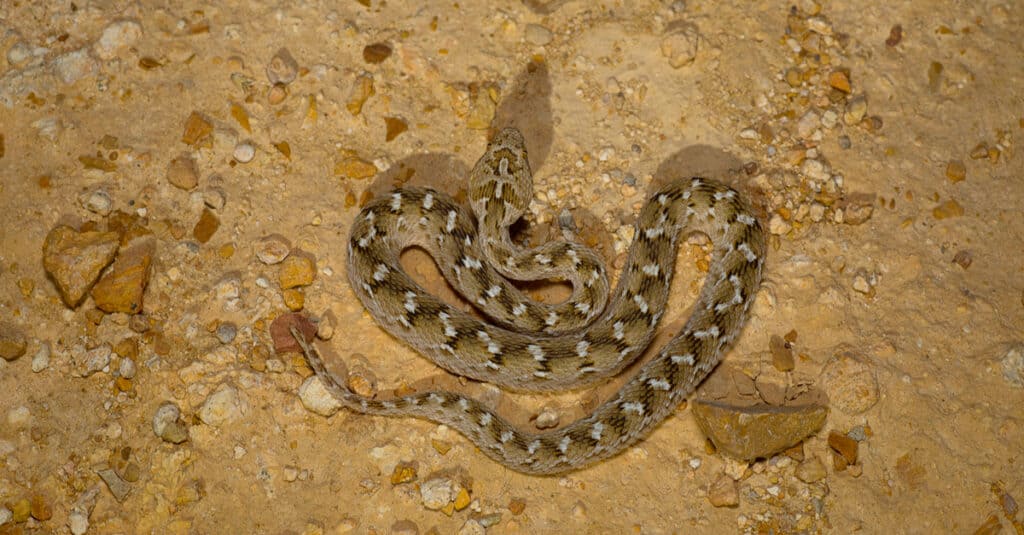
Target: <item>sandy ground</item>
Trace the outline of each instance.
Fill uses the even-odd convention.
[[[521,3],[368,1],[324,2],[26,2],[0,0],[0,332],[25,354],[0,365],[0,533],[282,533],[724,533],[1022,533],[1024,422],[1024,185],[1018,139],[1024,132],[1022,5],[1014,2],[759,3],[534,1]],[[334,366],[361,361],[383,388],[397,388],[438,370],[374,325],[348,287],[344,266],[347,231],[361,203],[409,177],[458,193],[492,126],[517,123],[527,136],[538,194],[531,220],[545,226],[567,207],[615,266],[628,244],[633,217],[652,182],[699,172],[730,181],[755,198],[772,239],[765,280],[746,330],[717,372],[746,377],[761,397],[774,386],[822,389],[831,399],[828,420],[801,448],[753,463],[732,461],[712,451],[685,407],[642,442],[615,458],[564,477],[524,477],[489,460],[458,434],[429,422],[339,413],[329,419],[305,409],[296,392],[310,372],[295,354],[274,355],[267,327],[290,308],[333,323],[321,344]],[[69,309],[43,266],[43,240],[57,224],[103,229],[119,211],[132,215],[156,237],[142,314],[102,313],[93,297]],[[256,257],[272,233],[315,261],[315,281],[288,292],[279,287],[281,267]],[[698,240],[683,247],[667,324],[684,319],[700,281],[705,252]],[[524,422],[545,407],[566,420],[586,393],[517,398]],[[155,435],[151,420],[164,402],[177,404],[188,440],[176,445]],[[779,372],[768,339],[789,334],[795,369]],[[429,488],[451,484],[467,492],[439,512],[428,507]],[[167,171],[183,154],[193,162],[197,186],[171,184]],[[853,438],[858,450],[851,467],[829,448],[829,433]],[[193,114],[213,131],[189,141],[187,123]],[[294,60],[272,62],[283,47]]]

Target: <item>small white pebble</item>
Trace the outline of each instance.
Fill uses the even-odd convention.
[[[236,145],[233,152],[233,156],[235,160],[241,163],[247,163],[253,160],[255,153],[255,147],[252,143],[247,141],[248,142],[243,142]]]
[[[43,343],[38,351],[33,357],[31,363],[31,368],[33,372],[38,373],[46,369],[49,365],[51,349],[48,343]]]

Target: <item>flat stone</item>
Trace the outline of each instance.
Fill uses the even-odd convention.
[[[71,307],[76,307],[89,289],[93,286],[103,269],[113,260],[118,251],[119,237],[117,233],[92,231],[80,232],[68,226],[60,225],[51,230],[44,241],[43,250],[43,266],[56,284],[65,303]]]
[[[783,406],[758,405],[752,406],[735,406],[715,401],[699,400],[693,403],[693,414],[704,433],[720,451],[732,457],[743,460],[769,457],[798,443],[818,430],[823,425],[829,409],[821,405]]]
[[[249,405],[234,386],[227,384],[223,384],[204,401],[198,412],[199,419],[208,425],[216,427],[239,420],[248,413]]]
[[[16,327],[10,323],[0,322],[0,358],[11,362],[25,354],[27,347],[27,341],[23,333]]]
[[[181,141],[191,146],[196,146],[213,132],[214,126],[201,115],[196,112],[192,112],[186,121]]]
[[[190,190],[195,188],[198,184],[199,173],[194,160],[188,154],[183,154],[169,162],[166,174],[167,180],[176,187],[185,190]]]
[[[143,30],[142,26],[137,22],[133,20],[119,20],[108,25],[104,30],[94,46],[94,51],[99,58],[103,60],[108,60],[116,57],[119,52],[132,46],[141,38]]]
[[[122,502],[125,500],[132,489],[131,485],[125,481],[112,469],[106,469],[98,470],[97,473],[106,484],[111,493],[118,502]]]
[[[319,376],[314,375],[307,378],[299,388],[298,393],[300,400],[305,408],[317,414],[327,417],[329,417],[338,412],[343,406],[331,393],[326,387]]]
[[[149,280],[153,258],[156,248],[156,240],[153,235],[149,234],[131,239],[122,249],[109,272],[93,287],[92,295],[97,307],[107,313],[121,312],[135,314],[142,312],[144,292]]]
[[[708,497],[709,503],[715,507],[736,507],[739,503],[739,494],[736,481],[727,475],[723,474],[714,482],[710,486],[708,490]]]
[[[831,449],[842,456],[848,465],[856,464],[858,457],[858,453],[859,445],[857,441],[843,434],[831,431],[828,437],[828,444]]]
[[[795,474],[797,478],[806,483],[812,483],[825,478],[827,474],[824,464],[816,457],[812,457],[799,464],[795,470]]]
[[[281,264],[279,275],[279,281],[281,289],[289,289],[309,285],[314,281],[316,272],[314,260],[307,255],[299,254],[293,254],[286,258]]]
[[[301,348],[292,335],[290,331],[291,327],[296,327],[307,340],[311,341],[316,334],[318,327],[302,314],[294,313],[279,315],[270,325],[270,331],[275,353],[279,354],[287,352],[301,352]]]
[[[820,376],[821,384],[829,398],[830,404],[842,412],[851,415],[861,414],[875,405],[879,399],[879,389],[877,381],[870,367],[854,354],[847,352],[841,352],[828,361],[822,370]]]
[[[220,222],[216,215],[210,209],[204,209],[199,219],[193,229],[193,236],[199,243],[204,244],[208,242],[214,233],[218,230]]]

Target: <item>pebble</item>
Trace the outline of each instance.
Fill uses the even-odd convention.
[[[349,97],[346,103],[346,109],[354,116],[358,116],[361,112],[363,106],[370,96],[375,95],[375,91],[372,74],[364,74],[357,79],[350,92]]]
[[[232,155],[235,160],[241,163],[249,163],[254,159],[256,150],[254,144],[250,141],[245,141],[236,145],[233,150]]]
[[[31,413],[27,406],[19,406],[9,410],[6,416],[7,424],[12,428],[17,428],[27,426],[31,419]]]
[[[813,110],[809,110],[797,121],[797,132],[798,136],[805,139],[810,138],[821,123],[821,120],[817,113]]]
[[[175,403],[170,401],[162,403],[153,416],[153,433],[165,441],[175,444],[180,444],[188,438],[188,430],[180,420],[181,416],[181,411]]]
[[[31,363],[31,368],[33,372],[38,373],[48,368],[50,360],[51,350],[49,344],[44,342],[33,357]]]
[[[333,336],[335,332],[335,328],[337,321],[335,314],[331,311],[327,311],[321,318],[321,319],[317,325],[317,331],[316,336],[322,340],[330,340]]]
[[[830,405],[846,414],[853,415],[861,414],[875,405],[879,399],[879,389],[877,381],[870,367],[859,358],[851,353],[843,352],[832,357],[823,368],[819,377],[823,388],[829,397]]]
[[[180,189],[187,190],[193,190],[198,184],[199,173],[195,162],[189,154],[183,154],[172,160],[168,165],[166,173],[166,178],[171,184]]]
[[[129,380],[134,378],[137,371],[137,367],[133,358],[125,357],[120,360],[118,368],[118,374],[119,376]]]
[[[483,535],[487,532],[485,526],[479,521],[475,519],[469,519],[461,526],[456,535]]]
[[[298,72],[298,64],[287,48],[281,48],[276,53],[266,67],[266,74],[268,79],[272,85],[279,84],[288,85],[296,79]]]
[[[156,237],[148,233],[133,238],[122,247],[113,264],[104,276],[96,284],[90,292],[98,309],[108,313],[119,312],[133,314],[141,312],[143,308],[144,291],[149,281],[153,259],[156,249]]]
[[[283,314],[272,321],[269,329],[273,345],[274,353],[281,354],[287,352],[300,352],[301,348],[293,337],[290,331],[293,326],[304,336],[307,341],[311,341],[316,334],[317,328],[310,320],[301,314],[293,313]]]
[[[385,142],[390,142],[398,136],[408,130],[408,125],[406,121],[397,117],[384,117],[386,130],[385,137]]]
[[[212,134],[214,126],[199,113],[193,111],[186,120],[181,140],[185,144],[196,147],[203,143],[206,138]],[[182,156],[187,158],[187,155]]]
[[[143,33],[143,28],[137,21],[125,19],[114,22],[107,26],[103,31],[100,38],[95,43],[93,49],[98,58],[104,60],[109,60],[113,58],[121,51],[133,46],[141,37]]]
[[[298,393],[300,400],[305,408],[317,414],[327,417],[331,416],[340,410],[344,406],[330,392],[324,385],[319,376],[314,375],[307,378],[299,388]]]
[[[83,196],[81,200],[84,207],[94,213],[105,216],[110,214],[112,207],[112,201],[108,193],[102,190],[96,190]]]
[[[710,485],[708,489],[708,499],[710,504],[715,507],[733,507],[739,505],[739,493],[737,483],[732,478],[724,474],[717,478],[715,482]]]
[[[787,233],[792,229],[792,225],[787,222],[778,214],[773,214],[769,221],[769,233],[776,235],[783,235]]]
[[[553,36],[551,31],[544,26],[537,24],[527,24],[525,30],[525,38],[528,43],[539,46],[543,46],[549,44],[552,40]]]
[[[362,53],[363,58],[366,63],[373,64],[379,64],[386,60],[392,53],[392,49],[388,44],[378,42],[365,46]]]
[[[85,365],[84,376],[88,377],[98,372],[104,371],[110,364],[112,349],[109,344],[104,343],[92,349],[88,350],[85,354]]]
[[[858,292],[866,295],[871,294],[872,290],[872,285],[868,281],[864,274],[857,274],[854,278],[852,284],[852,288]]]
[[[280,263],[288,256],[291,250],[291,243],[287,239],[279,235],[275,234],[263,237],[256,243],[255,253],[258,259],[263,263],[269,265],[274,265]]]
[[[26,352],[27,346],[27,341],[23,333],[15,325],[5,322],[0,322],[0,357],[7,361],[12,361],[22,356]]]
[[[192,234],[196,241],[201,244],[207,243],[220,227],[220,221],[214,212],[207,208],[204,208],[199,219],[193,228]]]
[[[857,95],[849,99],[846,104],[846,108],[843,115],[843,120],[845,124],[850,126],[858,124],[862,121],[866,114],[867,110],[867,101],[865,96],[861,95]]]
[[[774,367],[778,370],[785,372],[792,371],[795,366],[794,358],[791,346],[781,337],[777,335],[771,335],[769,342],[769,348],[772,355]]]
[[[132,489],[131,485],[123,479],[112,469],[100,469],[96,473],[105,483],[113,496],[118,502],[124,502],[128,495]]]
[[[543,407],[534,420],[535,427],[539,429],[550,429],[558,426],[559,422],[559,412],[555,409],[551,407]]]
[[[363,179],[372,177],[377,174],[378,170],[374,164],[347,152],[345,153],[334,166],[334,174],[341,177],[349,179]]]
[[[812,483],[824,479],[827,474],[825,466],[816,456],[812,456],[799,464],[795,470],[795,476],[800,480],[806,483]]]
[[[960,250],[953,256],[952,262],[960,266],[961,268],[966,269],[970,267],[973,262],[973,256],[970,250]]]
[[[239,392],[234,386],[224,383],[203,402],[197,414],[202,422],[215,427],[237,421],[246,415],[249,409],[248,403],[240,396]]]
[[[71,307],[76,307],[81,301],[85,294],[94,284],[102,271],[114,258],[117,253],[120,239],[117,233],[92,231],[80,232],[68,226],[60,225],[50,231],[43,244],[43,266],[56,283],[64,302]]]
[[[784,406],[757,405],[753,406],[735,406],[719,402],[700,400],[693,403],[693,414],[704,433],[720,451],[734,458],[744,460],[769,457],[798,443],[818,430],[823,424],[828,413],[828,408],[820,405]]]
[[[857,463],[858,457],[858,442],[844,434],[834,431],[830,431],[828,438],[828,446],[835,452],[842,456],[847,465],[853,465]]]
[[[457,493],[456,487],[459,486],[447,478],[434,478],[420,483],[420,492],[422,505],[428,509],[433,510],[439,510],[453,502]]]
[[[821,123],[825,128],[830,129],[834,128],[837,124],[839,118],[837,113],[833,110],[829,109],[824,112],[821,117]]]
[[[677,69],[690,64],[694,62],[698,51],[698,45],[700,37],[697,27],[691,24],[685,24],[674,30],[663,38],[660,44],[660,49],[662,56],[668,59],[669,64],[672,68]]]
[[[849,74],[841,70],[831,72],[828,78],[829,85],[833,88],[838,90],[848,95],[852,90],[849,78]]]
[[[950,160],[947,164],[945,172],[946,177],[950,182],[955,183],[965,180],[966,176],[966,168],[964,164],[961,160]]]
[[[282,289],[289,289],[303,286],[307,286],[314,281],[316,272],[314,260],[307,255],[301,254],[287,256],[281,264],[279,275],[279,284]]]
[[[12,521],[13,517],[13,512],[6,507],[0,505],[0,526],[5,525]]]
[[[216,327],[215,335],[222,344],[229,344],[234,340],[237,334],[237,326],[232,322],[222,322]]]
[[[226,193],[222,188],[216,187],[206,188],[202,195],[204,204],[209,208],[216,210],[220,210],[226,205]]]
[[[933,217],[937,220],[952,218],[963,216],[965,212],[963,207],[954,199],[950,199],[933,208],[932,213]]]
[[[89,520],[86,512],[75,509],[68,516],[67,525],[73,535],[83,535],[88,532],[89,524]]]
[[[1020,388],[1024,388],[1024,344],[1018,344],[1008,349],[1001,359],[1003,378],[1011,385]]]
[[[93,74],[98,68],[97,60],[92,57],[88,48],[82,48],[77,50],[71,51],[56,57],[52,63],[53,71],[64,84],[70,85],[82,78]]]

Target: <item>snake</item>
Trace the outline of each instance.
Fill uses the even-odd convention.
[[[476,445],[482,453],[514,471],[535,475],[554,475],[576,470],[613,456],[644,438],[688,397],[719,362],[740,333],[758,289],[766,253],[766,237],[758,219],[738,191],[708,178],[675,179],[653,193],[638,214],[627,258],[613,291],[602,259],[594,251],[570,239],[548,242],[531,249],[510,239],[509,225],[520,219],[532,200],[533,184],[524,138],[518,130],[508,127],[496,134],[469,175],[468,198],[473,214],[444,193],[427,188],[401,187],[364,205],[350,227],[347,255],[349,285],[371,316],[384,329],[448,372],[518,392],[546,392],[583,388],[614,376],[637,359],[651,343],[667,304],[680,239],[698,231],[709,237],[713,247],[704,282],[685,325],[629,378],[617,392],[585,416],[558,428],[534,431],[515,426],[478,399],[451,391],[433,390],[379,399],[358,394],[328,370],[316,347],[292,329],[308,363],[330,396],[344,407],[365,414],[424,418],[457,430]],[[444,278],[487,319],[473,315],[429,293],[402,268],[398,256],[410,247],[421,247],[435,259]],[[572,297],[554,305],[530,299],[509,280],[564,279],[573,285]]]

